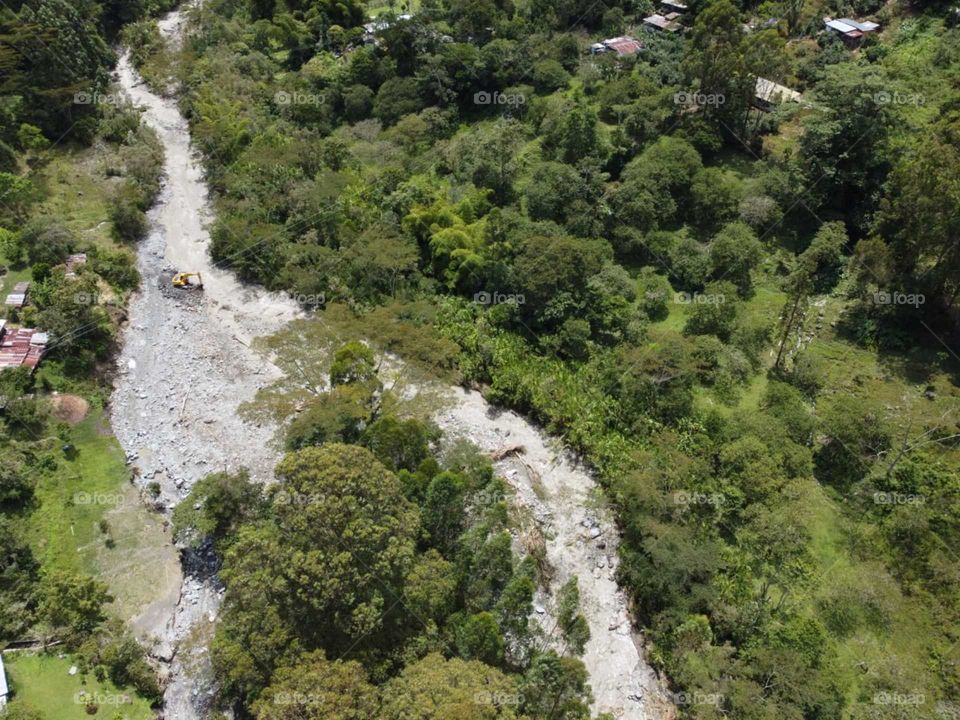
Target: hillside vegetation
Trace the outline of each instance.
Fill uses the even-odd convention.
[[[677,35],[643,30],[649,3],[425,2],[414,8],[376,8],[375,40],[364,36],[365,7],[355,4],[243,2],[220,0],[196,13],[179,61],[183,105],[206,161],[217,209],[211,253],[243,278],[287,291],[319,314],[332,312],[360,338],[450,374],[450,340],[459,377],[485,386],[488,397],[528,413],[589,459],[615,501],[626,540],[620,574],[650,641],[650,654],[683,697],[681,715],[700,718],[935,718],[957,710],[957,408],[956,301],[958,293],[958,36],[954,11],[938,5],[693,2]],[[293,447],[343,439],[344,406],[310,398],[290,429]],[[822,15],[876,19],[882,26],[852,49],[823,27]],[[758,76],[802,92],[801,100],[758,111],[752,98]],[[590,54],[590,43],[626,33],[644,46],[634,55]],[[308,646],[334,652],[334,635],[315,637]],[[237,660],[220,655],[222,672],[233,673]],[[376,679],[380,665],[356,655]]]

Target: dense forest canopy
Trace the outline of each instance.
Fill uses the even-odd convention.
[[[949,4],[834,0],[697,0],[659,31],[646,21],[672,10],[644,0],[409,0],[381,5],[353,0],[210,0],[191,9],[182,47],[167,46],[155,25],[163,4],[32,0],[0,11],[0,249],[10,267],[29,271],[35,300],[22,317],[52,331],[56,365],[72,383],[97,377],[120,319],[101,302],[76,303],[77,294],[127,293],[138,284],[129,251],[147,232],[146,212],[159,191],[160,148],[131,107],[95,99],[111,92],[112,43],[122,40],[151,88],[177,94],[206,170],[215,210],[209,252],[220,268],[299,300],[314,318],[264,342],[289,376],[262,390],[250,412],[282,420],[283,459],[269,488],[242,472],[215,472],[194,486],[171,518],[184,557],[212,557],[225,594],[210,646],[218,708],[241,718],[520,718],[562,720],[590,717],[591,683],[580,657],[589,638],[575,580],[558,591],[560,645],[547,646],[530,621],[535,593],[549,575],[538,549],[520,544],[507,484],[474,446],[456,444],[381,377],[387,357],[481,389],[490,400],[526,413],[582,456],[598,476],[623,533],[618,576],[682,717],[792,720],[942,718],[960,714],[958,500],[960,228],[960,12]],[[18,523],[35,510],[33,487],[63,462],[40,379],[4,370],[0,540],[0,633],[6,642],[36,631],[63,639],[92,668],[156,702],[162,691],[139,647],[103,609],[111,598],[103,582],[42,565]],[[115,148],[121,182],[109,207],[113,248],[89,248],[61,222],[37,210],[50,189],[34,183],[46,156],[58,144]],[[67,278],[62,263],[83,248],[92,261],[76,282]],[[824,24],[827,16],[864,25],[852,35]]]

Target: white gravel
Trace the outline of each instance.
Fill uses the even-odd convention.
[[[609,510],[600,503],[595,480],[579,463],[521,415],[491,407],[479,393],[454,388],[450,405],[435,416],[435,420],[448,436],[467,438],[484,450],[493,451],[516,445],[523,446],[522,461],[514,456],[494,463],[499,474],[506,478],[516,492],[516,502],[527,509],[545,536],[547,561],[556,570],[548,593],[537,592],[534,617],[548,631],[554,627],[553,615],[556,591],[573,576],[577,577],[583,613],[592,633],[582,658],[589,673],[594,698],[593,713],[607,712],[626,720],[666,720],[676,713],[663,684],[645,658],[643,639],[630,620],[626,593],[615,582],[619,536]],[[528,466],[539,476],[539,483],[531,482]]]
[[[172,508],[198,479],[212,471],[248,467],[255,478],[269,482],[279,453],[271,442],[276,427],[247,423],[238,416],[236,408],[277,377],[280,370],[249,348],[252,338],[275,332],[300,313],[295,303],[287,297],[240,285],[229,271],[214,268],[207,254],[209,205],[201,167],[191,147],[188,127],[172,99],[158,97],[145,87],[124,54],[118,67],[120,85],[144,111],[146,122],[157,131],[166,153],[166,178],[161,197],[150,213],[151,233],[137,249],[143,288],[132,300],[110,409],[114,430],[129,459],[140,472],[140,484],[160,483],[162,500]],[[550,592],[537,595],[543,626],[550,627],[554,591],[574,574],[578,578],[582,604],[592,635],[584,657],[595,699],[594,710],[630,720],[666,720],[675,714],[659,679],[644,658],[642,639],[629,620],[626,595],[615,583],[617,532],[607,509],[595,507],[594,479],[525,419],[511,412],[496,413],[478,394],[453,389],[454,403],[435,417],[449,435],[464,435],[488,451],[514,443],[525,446],[524,461],[541,475],[543,498],[534,492],[525,464],[511,458],[496,465],[515,487],[519,504],[526,505],[547,536],[547,558],[557,571]],[[153,655],[166,664],[170,679],[165,695],[164,717],[189,720],[206,716],[212,689],[206,643],[219,606],[220,590],[212,583],[187,575],[177,605],[150,630],[159,640]],[[172,269],[202,272],[205,288],[200,303],[181,301],[160,290],[160,273]],[[177,10],[160,22],[163,34],[175,40],[183,26],[181,13]]]
[[[141,289],[131,300],[111,405],[112,426],[132,465],[139,471],[141,487],[157,481],[163,502],[172,509],[197,480],[214,471],[247,467],[256,479],[269,480],[279,455],[271,441],[275,427],[247,423],[237,415],[238,405],[253,398],[257,389],[278,377],[278,369],[248,347],[254,337],[274,333],[300,312],[291,298],[240,285],[229,271],[213,267],[207,252],[209,237],[205,225],[211,216],[200,164],[191,147],[188,126],[172,99],[159,98],[146,88],[124,54],[118,65],[119,83],[135,104],[143,108],[145,121],[157,131],[165,151],[165,181],[161,196],[149,214],[151,233],[138,247],[138,266],[144,280]],[[217,588],[188,574],[183,583],[179,601],[167,614],[157,613],[156,626],[144,631],[159,640],[152,654],[166,666],[170,681],[165,694],[165,717],[187,720],[202,717],[210,694],[209,665],[203,639],[219,604]],[[204,287],[201,298],[160,291],[161,272],[172,269],[202,272]],[[168,35],[182,26],[179,11],[166,16],[160,27]]]

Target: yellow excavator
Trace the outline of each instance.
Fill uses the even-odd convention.
[[[190,289],[203,289],[202,275],[198,272],[177,272],[172,279],[172,285],[177,288]],[[191,282],[191,278],[196,278],[196,283]]]

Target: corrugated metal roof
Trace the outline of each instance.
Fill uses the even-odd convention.
[[[630,55],[635,53],[642,49],[642,44],[635,39],[627,36],[621,36],[601,41],[603,46],[618,53],[618,55]]]
[[[755,88],[755,97],[765,102],[772,103],[799,102],[801,98],[801,93],[785,86],[764,78],[757,77]]]
[[[840,20],[830,20],[825,23],[828,28],[832,29],[844,34],[857,30],[854,26],[848,24]]]
[[[8,294],[5,300],[6,305],[18,308],[22,307],[25,304],[30,283],[25,281],[15,283],[12,293]]]
[[[862,32],[871,32],[876,30],[880,27],[877,23],[870,21],[859,21],[847,18],[840,18],[836,20]]]
[[[650,27],[671,32],[679,30],[681,26],[677,23],[669,20],[665,17],[659,14],[655,14],[644,18],[644,24]]]
[[[0,339],[0,368],[7,368],[25,366],[36,368],[45,353],[47,344],[49,340],[47,333],[30,328],[19,328],[14,330],[5,330]]]

